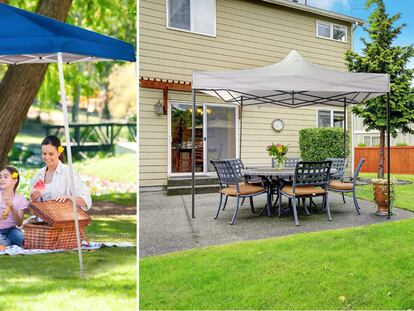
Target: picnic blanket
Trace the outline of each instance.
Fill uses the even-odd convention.
[[[0,249],[0,255],[12,255],[10,256],[19,255],[30,255],[41,254],[54,253],[67,251],[69,250],[58,249],[54,250],[38,249],[25,249],[20,247],[16,245],[10,245],[6,249],[2,251]],[[136,246],[127,242],[119,242],[115,243],[107,242],[103,243],[95,242],[90,242],[89,245],[85,242],[82,242],[82,250],[94,250],[98,249],[102,247],[132,247]],[[77,251],[77,248],[72,249]]]

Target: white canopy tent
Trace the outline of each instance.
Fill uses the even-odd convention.
[[[193,72],[192,91],[193,98],[192,117],[193,130],[192,135],[192,216],[195,217],[195,131],[194,126],[195,122],[196,92],[199,91],[219,98],[226,103],[237,103],[240,107],[240,157],[241,155],[242,121],[242,110],[244,106],[259,105],[274,105],[292,108],[297,108],[312,105],[326,105],[343,107],[345,112],[348,105],[361,103],[366,100],[387,94],[387,115],[388,121],[387,125],[388,145],[388,167],[390,167],[390,139],[389,126],[390,110],[389,103],[390,81],[388,74],[372,73],[359,73],[343,72],[325,68],[308,62],[296,51],[292,50],[283,60],[275,64],[259,68],[243,70],[212,72]],[[346,143],[346,126],[344,126],[344,148]],[[390,173],[388,169],[388,183],[389,185]],[[390,217],[390,211],[388,207],[388,217]]]

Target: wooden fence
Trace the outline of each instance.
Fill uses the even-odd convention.
[[[414,146],[403,146],[399,147],[391,147],[391,173],[400,174],[414,174]],[[355,147],[355,169],[361,158],[365,158],[366,160],[365,164],[362,167],[361,172],[378,172],[379,156],[379,147]],[[384,167],[386,173],[388,171],[387,162],[387,148],[385,148],[385,160]]]

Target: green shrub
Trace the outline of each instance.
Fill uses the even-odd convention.
[[[309,128],[300,130],[299,135],[299,145],[301,152],[301,158],[304,160],[308,160],[319,161],[328,158],[344,158],[343,135],[343,129],[339,128]],[[350,153],[350,136],[347,131],[346,158]]]
[[[404,142],[400,142],[395,145],[397,146],[408,146],[408,144]]]
[[[367,147],[367,144],[364,143],[360,143],[356,146],[361,147]]]

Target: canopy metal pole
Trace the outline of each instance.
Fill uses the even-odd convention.
[[[241,160],[242,156],[242,129],[243,131],[242,123],[243,101],[243,96],[241,96],[240,107],[240,129],[239,146],[239,157]]]
[[[346,124],[347,120],[346,109],[346,98],[344,98],[344,133],[343,137],[344,143],[344,158],[346,158],[346,128],[347,128]]]
[[[388,214],[387,218],[390,219],[391,211],[391,200],[390,193],[391,189],[390,180],[391,163],[390,158],[390,119],[391,115],[390,102],[390,92],[388,92],[387,95],[387,163],[388,167],[387,178],[387,187],[388,187],[387,191],[388,195],[387,196]]]
[[[79,261],[80,277],[83,278],[84,274],[82,253],[81,244],[79,225],[78,218],[78,213],[76,204],[76,200],[74,190],[74,177],[72,160],[71,145],[70,137],[69,132],[69,125],[67,107],[66,94],[64,78],[62,57],[62,53],[58,52],[57,56],[58,60],[58,65],[60,88],[60,93],[61,97],[64,120],[65,137],[69,171],[70,175],[70,185],[71,197],[72,205],[74,210],[75,222],[76,234],[78,251]]]
[[[196,103],[196,90],[192,88],[192,151],[191,155],[192,159],[192,207],[192,218],[195,218],[195,169],[196,165],[195,160],[195,123]]]

